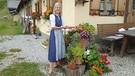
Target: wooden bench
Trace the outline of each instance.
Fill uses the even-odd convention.
[[[135,27],[135,23],[119,23],[117,24],[97,24],[97,28],[98,36],[102,41],[105,40],[110,41],[111,42],[110,49],[110,55],[113,55],[114,46],[114,42],[118,41],[119,40],[121,39],[107,38],[105,37],[108,36],[115,35],[121,27],[122,28],[123,28],[127,30],[128,28]]]

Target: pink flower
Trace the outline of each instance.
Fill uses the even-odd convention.
[[[68,29],[68,32],[72,32],[71,28],[69,31]]]

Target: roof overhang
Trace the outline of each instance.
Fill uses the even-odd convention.
[[[16,11],[21,1],[22,0],[7,0],[7,7],[9,10],[10,14],[16,14],[18,12]]]

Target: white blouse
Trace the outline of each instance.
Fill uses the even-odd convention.
[[[51,27],[55,27],[55,16],[56,15],[52,14],[50,16],[50,21]],[[61,18],[62,22],[62,26],[65,26],[62,16]]]

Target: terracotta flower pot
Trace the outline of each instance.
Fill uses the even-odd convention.
[[[80,38],[80,42],[82,47],[86,48],[88,45],[88,40],[84,38]]]
[[[37,15],[36,20],[40,20],[40,17],[38,16]]]
[[[72,70],[74,70],[76,67],[76,63],[75,62],[73,63],[68,62],[68,68]]]
[[[82,60],[81,62],[82,58],[77,57],[76,60],[76,64],[82,64]]]

